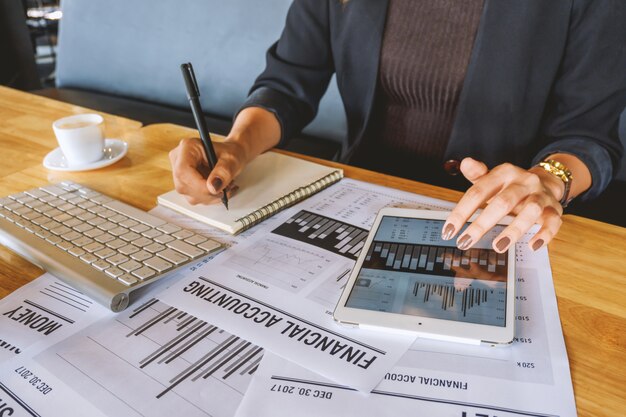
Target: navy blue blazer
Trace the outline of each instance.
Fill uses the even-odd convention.
[[[626,105],[626,0],[486,0],[457,109],[456,117],[444,160],[472,156],[492,167],[507,161],[526,168],[552,153],[561,152],[577,155],[591,170],[593,185],[584,198],[594,197],[606,187],[617,168],[623,151],[617,132],[619,114]],[[341,158],[346,162],[362,140],[371,118],[388,0],[351,0],[343,5],[337,0],[295,0],[290,8],[282,36],[268,51],[266,68],[256,81],[243,107],[261,106],[275,113],[281,125],[283,142],[298,132],[313,119],[331,77],[335,73],[348,120],[348,137]]]

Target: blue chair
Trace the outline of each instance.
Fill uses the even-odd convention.
[[[62,5],[63,17],[60,24],[56,89],[43,91],[44,95],[137,119],[145,123],[170,122],[193,126],[179,67],[182,62],[192,62],[201,88],[201,102],[212,130],[223,134],[229,130],[233,115],[245,99],[254,79],[265,67],[265,51],[280,35],[291,0],[248,1],[244,0],[180,0],[168,2],[156,2],[148,0],[63,0]],[[343,106],[335,82],[331,85],[323,99],[316,119],[303,130],[303,137],[294,139],[287,147],[297,152],[302,144],[310,154],[336,160],[346,136],[347,128]]]

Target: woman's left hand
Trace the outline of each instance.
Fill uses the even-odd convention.
[[[542,226],[529,242],[529,247],[536,251],[551,241],[561,226],[563,209],[559,201],[564,190],[564,185],[560,179],[539,167],[535,167],[528,170],[506,163],[489,170],[485,164],[470,158],[465,158],[461,164],[461,171],[465,177],[473,183],[450,214],[443,227],[442,237],[446,240],[453,238],[478,208],[487,203],[486,207],[457,239],[457,247],[465,251],[477,242],[505,216],[511,214],[515,215],[514,220],[493,240],[493,249],[501,254],[518,240],[536,223]]]

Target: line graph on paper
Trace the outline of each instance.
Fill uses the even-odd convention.
[[[156,299],[150,299],[129,312],[122,313],[114,318],[101,321],[39,355],[36,359],[51,371],[64,376],[64,381],[71,381],[68,385],[109,415],[142,416],[222,416],[233,415],[263,355],[262,348]]]
[[[296,294],[311,281],[326,271],[332,264],[332,260],[321,251],[316,248],[290,242],[280,237],[272,238],[268,237],[254,245],[249,246],[234,253],[224,261],[223,265],[259,278],[268,283]]]

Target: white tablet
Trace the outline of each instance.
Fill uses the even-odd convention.
[[[466,343],[498,345],[511,343],[514,335],[514,318],[515,259],[514,248],[500,255],[492,249],[492,241],[511,219],[507,219],[490,231],[469,250],[463,251],[456,248],[456,239],[445,241],[441,239],[442,227],[449,212],[392,208],[384,208],[379,213],[334,312],[335,321],[349,325],[384,330],[417,332],[418,336]]]

